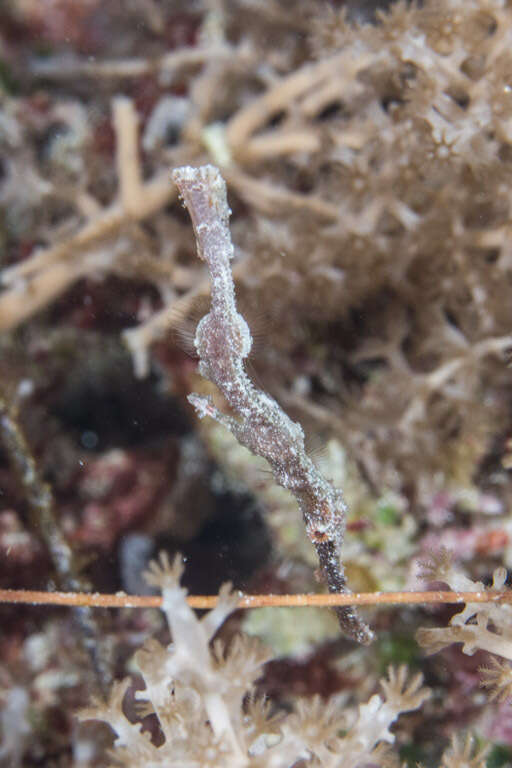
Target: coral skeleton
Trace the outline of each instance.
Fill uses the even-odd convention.
[[[302,702],[289,714],[273,714],[267,699],[256,696],[253,686],[269,656],[258,640],[240,634],[226,647],[222,640],[213,638],[236,604],[236,596],[227,584],[220,590],[218,605],[200,620],[186,602],[186,592],[179,584],[184,567],[178,555],[172,564],[163,553],[158,562],[151,562],[147,576],[149,583],[162,589],[164,611],[173,641],[166,648],[152,638],[136,653],[135,660],[144,680],[145,690],[136,692],[139,716],[156,715],[164,740],[158,747],[137,723],[130,722],[124,713],[123,702],[130,680],[114,684],[108,703],[97,701],[79,714],[82,719],[101,719],[108,723],[116,735],[112,756],[115,765],[127,766],[165,766],[169,768],[289,768],[302,759],[301,765],[351,768],[371,764],[381,765],[382,746],[395,740],[390,728],[401,713],[419,708],[429,696],[419,673],[409,680],[406,667],[388,669],[388,677],[380,681],[382,693],[373,695],[366,704],[361,705],[350,723],[343,708],[333,697],[327,705],[318,697]]]
[[[251,349],[252,341],[247,323],[237,310],[230,262],[234,254],[228,224],[230,212],[227,201],[226,185],[218,169],[211,165],[198,168],[184,167],[175,170],[172,175],[192,219],[199,257],[206,262],[211,276],[211,309],[198,323],[195,339],[195,346],[200,359],[199,372],[217,386],[239,418],[235,419],[220,412],[209,399],[195,394],[188,396],[200,418],[208,415],[226,426],[244,447],[268,460],[277,482],[296,497],[303,514],[308,534],[316,549],[324,577],[331,592],[347,592],[347,586],[340,554],[345,529],[347,508],[340,490],[332,486],[321,474],[306,452],[302,427],[287,416],[275,400],[254,386],[244,370],[244,361]],[[336,608],[342,630],[361,643],[371,643],[372,633],[360,619],[353,608]]]

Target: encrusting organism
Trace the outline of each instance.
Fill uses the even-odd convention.
[[[211,276],[211,309],[198,324],[194,344],[200,359],[199,368],[201,374],[217,386],[239,418],[235,419],[218,411],[209,399],[194,394],[188,397],[200,417],[210,416],[226,426],[244,446],[254,453],[267,459],[279,484],[291,491],[299,503],[309,536],[316,549],[323,574],[331,592],[347,591],[345,575],[340,560],[347,510],[341,491],[333,487],[320,473],[305,451],[304,434],[301,426],[288,417],[274,399],[256,388],[244,370],[244,360],[250,352],[252,341],[247,323],[237,310],[230,262],[234,253],[228,226],[229,211],[225,183],[218,169],[211,165],[198,168],[186,167],[176,169],[172,175],[192,219],[199,257],[206,262]],[[365,644],[371,641],[372,633],[353,609],[344,607],[336,609],[342,629],[356,640]]]

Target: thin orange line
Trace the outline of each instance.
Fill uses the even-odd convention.
[[[437,603],[482,603],[487,602],[512,603],[512,590],[490,591],[479,592],[428,591],[420,592],[386,592],[342,594],[245,595],[240,593],[237,608],[278,607],[293,607],[316,606],[322,607],[350,605],[407,605]],[[136,608],[161,607],[163,599],[159,596],[141,596],[122,593],[117,594],[54,592],[0,589],[0,603],[39,605],[57,605],[73,607],[84,606],[106,608],[112,607],[123,608]],[[190,606],[197,609],[211,609],[217,604],[218,596],[189,596],[187,599]]]

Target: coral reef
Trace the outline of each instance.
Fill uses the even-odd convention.
[[[228,578],[244,592],[318,592],[316,552],[305,533],[298,504],[227,431],[212,419],[198,420],[186,396],[215,397],[215,387],[199,376],[191,336],[210,302],[210,281],[169,173],[180,166],[217,165],[226,181],[234,252],[232,264],[239,311],[251,328],[254,344],[246,363],[249,378],[326,449],[324,457],[306,442],[306,451],[330,484],[343,489],[348,508],[343,555],[347,581],[357,591],[418,589],[416,561],[444,546],[453,551],[453,583],[488,589],[496,569],[512,569],[511,255],[512,3],[508,0],[325,0],[220,0],[109,2],[105,0],[4,0],[0,16],[0,374],[3,404],[0,419],[0,586],[52,590],[72,579],[97,591],[147,591],[141,574],[157,551],[184,552],[186,586],[194,594],[214,593]],[[290,631],[290,612],[234,613],[220,630],[226,653],[239,629],[267,638],[280,658],[262,667],[257,693],[269,692],[271,712],[298,713],[299,699],[320,695],[328,711],[332,698],[350,713],[373,697],[388,665],[421,671],[433,696],[394,725],[400,761],[409,766],[502,766],[512,763],[512,707],[508,697],[508,656],[497,666],[485,648],[507,643],[506,610],[476,606],[457,619],[449,608],[403,606],[370,611],[376,642],[366,650],[334,634],[331,614],[304,613]],[[0,764],[97,768],[106,733],[97,724],[75,725],[72,713],[131,672],[133,652],[150,638],[166,636],[160,613],[148,610],[92,610],[98,629],[87,634],[64,608],[0,606],[0,727],[9,733]],[[93,674],[83,640],[100,637],[102,674]],[[426,657],[414,639],[420,625],[444,648]],[[50,520],[34,515],[35,486],[46,494]],[[18,461],[7,443],[12,424],[23,445]],[[60,569],[51,550],[57,546],[73,567]],[[230,416],[228,399],[217,393],[215,407]],[[155,747],[162,734],[148,715]],[[12,721],[20,726],[19,739],[10,741]],[[22,464],[32,472],[32,486],[24,481]],[[125,713],[135,719],[129,693]]]

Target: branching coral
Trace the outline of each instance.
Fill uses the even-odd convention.
[[[458,736],[452,737],[451,744],[443,755],[440,768],[485,768],[487,762],[488,748],[477,748],[472,737],[468,735],[464,740]]]
[[[454,643],[463,643],[463,653],[471,655],[478,650],[483,650],[502,658],[498,660],[492,658],[489,666],[481,669],[484,687],[491,689],[491,697],[502,701],[509,697],[512,689],[512,668],[509,663],[512,659],[512,607],[508,605],[499,605],[490,602],[483,604],[467,603],[463,610],[453,616],[447,628],[420,628],[416,636],[419,643],[430,653],[435,653]],[[482,582],[475,582],[463,574],[451,561],[450,555],[445,549],[424,565],[425,577],[447,583],[455,591],[468,591],[482,592],[487,589]],[[505,568],[498,568],[494,571],[492,589],[503,590],[507,577]]]
[[[389,670],[388,678],[381,681],[382,693],[373,695],[367,704],[361,706],[348,730],[346,715],[334,699],[327,706],[318,698],[302,703],[290,714],[273,717],[267,702],[253,695],[254,683],[269,657],[259,643],[245,636],[239,636],[227,648],[221,640],[209,643],[237,601],[227,586],[222,589],[218,606],[199,620],[185,601],[186,592],[178,583],[184,569],[178,557],[171,566],[164,554],[158,563],[152,562],[147,579],[162,590],[164,611],[172,636],[172,643],[166,647],[151,639],[136,655],[135,660],[144,680],[145,690],[136,693],[140,716],[156,715],[164,740],[158,747],[142,729],[140,723],[129,723],[123,709],[123,700],[130,681],[115,683],[108,702],[97,702],[80,713],[83,719],[105,720],[117,734],[112,757],[116,764],[126,766],[144,765],[207,768],[252,766],[256,768],[289,768],[301,759],[304,765],[353,768],[375,761],[380,765],[381,742],[393,743],[394,737],[389,729],[401,712],[417,709],[429,697],[419,674],[409,681],[405,667]]]

